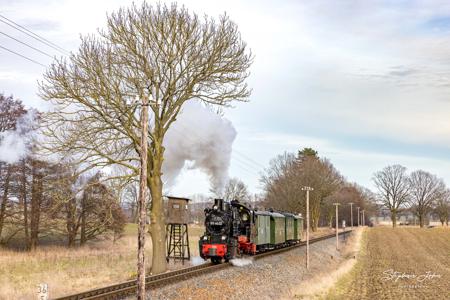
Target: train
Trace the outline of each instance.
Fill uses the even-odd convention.
[[[213,207],[204,209],[205,217],[205,233],[200,237],[199,244],[199,252],[201,257],[205,260],[209,259],[214,263],[227,262],[231,259],[245,255],[254,255],[258,253],[292,245],[300,242],[303,231],[303,220],[302,216],[287,212],[275,211],[273,209],[267,210],[259,210],[250,207],[236,200],[228,201],[221,199],[214,199]]]

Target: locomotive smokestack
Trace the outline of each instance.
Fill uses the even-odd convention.
[[[222,211],[223,209],[224,211],[223,203],[223,199],[214,199],[214,205],[218,207],[218,209]]]

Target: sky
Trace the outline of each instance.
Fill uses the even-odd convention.
[[[348,180],[373,189],[372,174],[390,164],[402,164],[410,171],[421,169],[434,173],[450,186],[450,1],[178,1],[192,12],[217,18],[225,12],[237,24],[242,36],[255,56],[248,82],[253,91],[248,103],[235,103],[234,108],[224,110],[224,117],[231,121],[237,133],[233,146],[229,176],[243,179],[253,194],[261,191],[259,180],[262,171],[277,154],[309,147],[316,149],[321,157],[327,157]],[[10,19],[69,51],[76,51],[81,35],[95,33],[97,29],[104,27],[107,13],[128,5],[132,1],[75,1],[71,0],[49,1],[0,1],[0,15]],[[25,104],[43,110],[49,108],[37,95],[37,82],[46,68],[0,49],[0,92],[20,98]],[[62,55],[54,49],[47,47],[0,22],[0,45],[47,65],[52,59],[3,35],[8,34],[52,55]],[[185,169],[170,192],[182,196],[198,193],[208,194],[209,186],[207,175],[198,170]]]

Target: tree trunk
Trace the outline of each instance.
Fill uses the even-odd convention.
[[[394,229],[397,225],[397,219],[396,214],[397,216],[397,212],[394,208],[392,211],[391,209],[391,218],[393,227]]]
[[[5,219],[6,207],[7,202],[8,198],[9,186],[10,179],[11,167],[8,165],[6,169],[6,173],[4,185],[4,189],[2,202],[0,208],[0,243],[1,241],[1,237]]]
[[[87,211],[86,204],[87,204],[86,197],[88,196],[84,195],[83,194],[81,205],[81,220],[80,239],[80,244],[81,246],[85,244],[87,240],[86,235],[86,209]]]
[[[76,235],[72,232],[68,234],[68,247],[71,248],[75,247],[75,243]]]
[[[317,231],[320,215],[320,206],[317,207],[317,206],[313,204],[311,211],[311,228],[313,232],[315,232]]]
[[[152,206],[151,213],[151,225],[150,229],[153,246],[152,267],[152,274],[157,274],[165,272],[167,268],[166,259],[166,236],[164,214],[163,208],[162,191],[162,181],[158,178],[152,178],[151,185]]]
[[[424,226],[424,217],[422,213],[419,213],[419,222],[420,228],[423,228]]]
[[[40,216],[40,212],[42,197],[42,175],[39,171],[36,162],[33,162],[33,166],[32,177],[33,175],[32,184],[31,211],[30,230],[30,249],[35,250],[37,246],[38,242],[39,228]]]
[[[22,183],[21,195],[23,206],[24,227],[25,240],[27,250],[28,249],[30,249],[30,240],[28,226],[28,210],[27,193],[26,184],[27,186],[26,177],[26,163],[25,158],[22,162],[22,179],[21,177]]]
[[[155,274],[163,273],[167,270],[166,253],[166,239],[165,220],[162,193],[162,189],[163,185],[161,179],[161,171],[163,160],[163,155],[164,149],[162,145],[162,141],[157,141],[155,144],[155,153],[153,160],[152,169],[150,175],[150,188],[152,200],[151,211],[151,224],[150,231],[153,245],[152,268],[152,273]]]

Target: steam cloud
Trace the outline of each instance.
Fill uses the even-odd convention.
[[[204,264],[205,262],[205,260],[199,256],[195,256],[190,259],[192,260],[190,260],[193,266],[198,266],[196,265]]]
[[[253,260],[244,258],[234,258],[236,259],[231,259],[230,261],[233,266],[242,267],[249,265],[251,265],[253,262]]]
[[[209,175],[212,189],[218,193],[222,192],[224,186],[228,178],[228,171],[231,157],[232,145],[237,133],[231,122],[223,118],[200,103],[192,101],[186,103],[178,118],[172,125],[167,134],[164,145],[166,149],[163,167],[163,176],[166,186],[172,186],[175,182],[176,178],[187,162],[191,162],[188,166],[189,169],[199,169]]]
[[[27,147],[28,142],[31,136],[31,130],[33,123],[35,119],[35,113],[32,109],[18,119],[16,125],[16,130],[8,130],[4,132],[0,132],[0,161],[8,163],[15,163],[26,155],[28,150]]]

